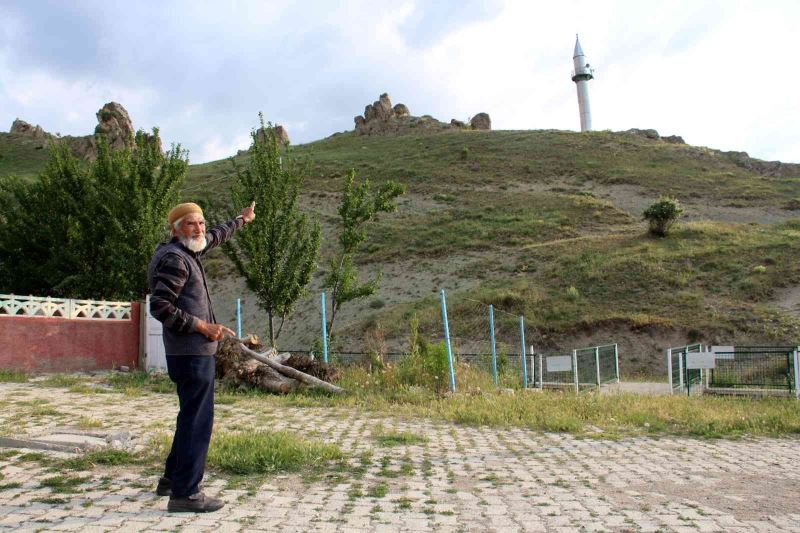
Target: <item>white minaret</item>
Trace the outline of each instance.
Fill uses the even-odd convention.
[[[581,131],[592,131],[591,112],[588,91],[588,81],[593,79],[593,72],[586,60],[576,33],[576,40],[573,58],[574,69],[571,81],[576,82],[580,116]]]

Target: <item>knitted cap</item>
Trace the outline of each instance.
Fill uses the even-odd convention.
[[[190,202],[186,202],[178,205],[171,209],[168,215],[168,221],[170,225],[174,224],[177,220],[191,213],[199,213],[202,217],[203,213],[202,210],[198,204]]]

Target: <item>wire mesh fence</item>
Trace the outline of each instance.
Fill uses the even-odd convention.
[[[460,294],[449,299],[441,291],[441,322],[437,321],[428,308],[420,321],[415,315],[407,318],[409,334],[408,350],[388,351],[380,338],[366,338],[361,340],[339,335],[333,340],[327,338],[321,325],[322,341],[313,354],[334,364],[367,366],[391,364],[401,364],[409,354],[420,347],[445,357],[450,368],[451,389],[455,390],[455,373],[475,370],[489,374],[497,387],[569,387],[579,390],[583,388],[599,387],[603,384],[619,380],[618,350],[616,344],[581,348],[561,356],[540,354],[534,347],[542,338],[538,331],[520,315]],[[321,324],[325,323],[325,311],[321,311]],[[321,309],[325,308],[325,299],[320,298]]]
[[[702,370],[684,370],[685,353],[697,353],[703,351],[703,344],[696,343],[688,345],[668,348],[667,351],[668,377],[671,393],[678,393],[684,391],[687,387],[691,388],[692,385],[700,385],[702,378]]]
[[[716,393],[741,393],[798,392],[798,348],[794,346],[719,346],[705,347],[698,344],[667,349],[668,365],[668,375],[671,391],[675,393],[709,392]],[[692,368],[689,358],[694,357],[707,357],[706,368]]]
[[[589,388],[598,388],[605,384],[619,382],[618,346],[614,344],[581,348],[574,350],[571,354],[553,355],[537,354],[534,364],[534,385],[544,388],[556,388],[569,387],[579,390]]]
[[[765,390],[773,389],[790,391],[796,390],[795,375],[795,355],[796,347],[788,346],[737,346],[731,351],[721,351],[715,352],[715,368],[709,369],[706,388],[710,390],[717,389],[742,389]]]

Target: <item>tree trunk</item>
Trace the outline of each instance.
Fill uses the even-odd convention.
[[[267,356],[267,353],[260,354],[252,350],[243,344],[240,344],[242,351],[250,357],[265,364],[279,373],[310,385],[315,386],[334,393],[345,393],[344,389],[321,380],[313,376],[304,373],[289,366],[282,365],[273,359]]]
[[[217,378],[229,385],[247,389],[255,388],[270,392],[283,394],[295,391],[303,383],[313,386],[320,387],[332,392],[342,392],[340,388],[330,384],[326,381],[335,380],[337,374],[335,369],[310,357],[299,354],[278,354],[273,347],[262,353],[254,351],[266,349],[254,339],[248,339],[246,347],[239,340],[228,336],[219,343],[215,361]]]
[[[270,346],[275,348],[275,344],[274,323],[272,310],[268,311],[269,330],[270,340]]]

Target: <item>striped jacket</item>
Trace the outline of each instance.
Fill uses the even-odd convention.
[[[230,239],[235,231],[244,224],[240,217],[208,230],[206,235],[207,245],[205,249],[196,253],[189,250],[181,244],[177,238],[158,245],[149,266],[148,273],[150,293],[150,314],[163,324],[163,337],[166,355],[215,355],[218,342],[210,340],[196,330],[198,318],[210,323],[216,323],[201,258],[205,253]]]

